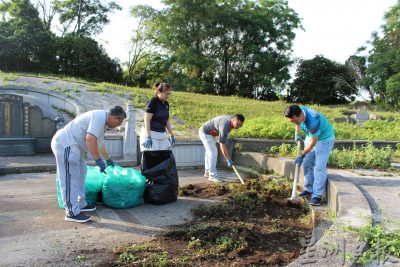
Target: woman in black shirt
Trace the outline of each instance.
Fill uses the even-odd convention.
[[[146,106],[145,114],[144,119],[144,126],[141,130],[140,141],[141,147],[141,151],[152,150],[166,150],[172,148],[175,144],[175,140],[171,124],[169,120],[169,104],[167,100],[171,94],[172,88],[168,83],[156,83],[155,85],[156,93],[154,97],[150,99]],[[168,133],[171,136],[168,139]]]

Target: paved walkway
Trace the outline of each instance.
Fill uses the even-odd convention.
[[[72,266],[77,265],[77,256],[86,256],[85,265],[94,265],[102,260],[98,255],[107,256],[111,254],[111,249],[116,245],[142,241],[150,238],[169,225],[182,223],[190,219],[190,209],[201,204],[213,203],[213,200],[203,200],[187,198],[180,198],[177,202],[161,206],[157,206],[145,204],[131,209],[121,210],[100,206],[94,214],[94,222],[87,224],[66,223],[63,219],[63,212],[57,205],[55,189],[54,173],[33,173],[27,174],[0,175],[0,266],[15,266],[19,265],[42,266]],[[400,175],[395,173],[363,170],[329,170],[330,172],[338,174],[354,184],[362,193],[366,199],[373,213],[375,223],[383,223],[386,228],[393,231],[400,229]],[[40,155],[32,157],[0,157],[0,174],[6,170],[26,168],[34,166],[54,166],[54,158],[50,155]],[[205,182],[201,168],[190,170],[179,170],[180,184],[196,183]],[[235,174],[226,172],[222,175],[233,181],[237,181]]]
[[[354,170],[350,171],[338,170],[331,170],[331,171],[339,174],[356,185],[367,200],[374,216],[374,223],[382,223],[389,231],[400,230],[400,176],[397,174],[372,170]]]
[[[64,221],[64,211],[58,207],[56,194],[55,179],[55,173],[32,173],[28,174],[16,174],[0,176],[0,266],[78,266],[77,256],[85,256],[84,265],[92,266],[104,259],[98,255],[110,256],[114,247],[121,244],[140,242],[149,239],[168,226],[183,223],[191,218],[190,210],[201,204],[215,203],[215,200],[210,199],[206,200],[183,197],[176,202],[161,206],[146,204],[129,209],[113,209],[102,205],[93,213],[95,221],[85,224],[69,223]],[[179,170],[180,185],[192,183],[202,183],[207,181],[200,169]],[[222,176],[228,180],[237,181],[234,173],[222,172]]]

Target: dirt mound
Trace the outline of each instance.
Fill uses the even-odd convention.
[[[270,179],[254,179],[247,181],[245,185],[237,184],[216,185],[204,184],[190,185],[180,188],[180,194],[184,196],[207,198],[221,197],[221,203],[211,206],[200,206],[192,210],[194,217],[192,222],[174,227],[163,235],[148,243],[131,246],[118,251],[117,265],[126,266],[264,266],[285,266],[300,255],[301,245],[300,240],[311,231],[311,216],[306,206],[290,206],[286,200],[291,191],[290,184]]]

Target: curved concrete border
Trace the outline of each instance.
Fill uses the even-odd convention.
[[[288,266],[351,266],[355,264],[355,259],[361,255],[367,243],[358,240],[356,234],[347,230],[348,227],[356,228],[368,226],[372,217],[371,209],[366,199],[361,191],[352,182],[337,174],[328,174],[327,196],[328,204],[331,211],[335,212],[336,216],[336,220],[322,238],[317,241],[315,232],[308,242],[306,252]],[[261,153],[245,152],[234,152],[234,162],[247,166],[255,166],[270,170],[292,179],[294,175],[294,165],[293,160],[282,158],[271,158]],[[304,177],[303,172],[301,172],[299,184],[304,184]]]
[[[53,92],[46,89],[38,88],[34,88],[30,86],[12,85],[6,84],[8,85],[0,85],[0,93],[15,93],[21,95],[28,95],[39,98],[43,102],[60,109],[67,110],[67,111],[76,115],[80,114],[86,111],[83,105],[77,101],[70,99],[64,95]]]

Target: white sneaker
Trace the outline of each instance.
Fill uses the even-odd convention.
[[[222,179],[217,176],[212,176],[210,175],[208,179],[208,181],[210,181],[218,183],[222,183],[223,181]]]
[[[209,177],[209,173],[207,172],[206,172],[203,174],[205,175],[203,176],[208,178]]]

